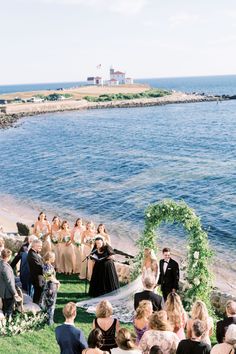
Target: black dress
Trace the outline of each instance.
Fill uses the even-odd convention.
[[[117,274],[114,263],[113,259],[108,259],[108,257],[114,254],[113,250],[109,245],[105,245],[101,253],[96,249],[92,257],[95,261],[91,279],[90,283],[89,294],[92,297],[97,297],[104,294],[108,293],[119,288],[119,282]]]

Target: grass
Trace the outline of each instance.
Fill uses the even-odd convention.
[[[64,318],[62,312],[62,308],[68,301],[77,302],[85,299],[84,293],[85,289],[85,282],[79,280],[78,276],[74,275],[68,276],[62,275],[58,275],[58,279],[60,280],[61,284],[58,294],[54,318],[55,324],[50,327],[46,325],[43,329],[36,331],[24,333],[10,337],[4,337],[0,338],[0,353],[11,354],[27,354],[31,353],[36,354],[59,354],[59,349],[55,337],[55,328],[60,324],[64,322]],[[92,328],[92,322],[95,316],[86,312],[82,309],[77,308],[77,315],[75,323],[84,333],[87,339],[87,337]]]
[[[55,323],[54,325],[50,327],[46,325],[43,329],[36,331],[25,333],[11,337],[4,337],[0,338],[0,353],[9,354],[27,354],[31,353],[36,354],[59,354],[59,349],[55,337],[55,328],[60,324],[64,322],[64,318],[62,313],[62,309],[65,304],[70,301],[77,302],[85,299],[84,295],[85,285],[76,275],[67,276],[63,275],[58,275],[58,279],[60,280],[61,284],[58,294],[54,319]],[[85,310],[77,308],[77,315],[75,325],[81,329],[87,337],[92,328],[92,322],[94,318],[94,315],[86,313]],[[216,343],[215,333],[211,338],[212,344]],[[131,329],[132,329],[132,325],[122,324],[121,325]]]

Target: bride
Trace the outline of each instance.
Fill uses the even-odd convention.
[[[157,281],[158,272],[158,268],[157,259],[155,255],[153,250],[149,248],[145,248],[144,253],[144,257],[142,265],[142,271],[140,276],[128,285],[124,286],[119,289],[107,294],[88,300],[82,301],[77,303],[77,306],[87,309],[87,312],[91,313],[95,313],[96,309],[96,305],[102,300],[105,299],[112,303],[114,316],[120,320],[120,321],[128,323],[133,321],[134,311],[134,294],[143,290],[143,280],[147,277],[153,277]]]

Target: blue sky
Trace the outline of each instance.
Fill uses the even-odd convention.
[[[136,78],[236,74],[236,0],[200,0],[196,1],[192,0],[76,0],[3,0],[1,4],[0,25],[1,40],[0,71],[0,84],[32,83],[41,82],[76,81],[86,80],[89,75],[100,74],[106,76],[111,65],[120,70],[126,71],[127,75]],[[102,69],[98,72],[95,67],[102,63]]]

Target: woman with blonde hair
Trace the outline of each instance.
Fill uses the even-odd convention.
[[[41,307],[45,310],[46,310],[48,317],[48,324],[51,325],[55,322],[53,322],[56,300],[57,296],[57,291],[60,283],[56,278],[56,273],[53,264],[55,261],[55,253],[51,251],[48,251],[43,258],[44,265],[43,266],[43,277],[44,285],[41,302]]]
[[[185,339],[185,334],[184,330],[186,326],[187,322],[187,315],[183,307],[182,302],[180,297],[177,293],[173,292],[172,292],[167,296],[167,300],[165,304],[165,311],[167,312],[167,316],[169,321],[173,327],[174,334],[175,333],[176,333],[180,340]]]
[[[213,321],[212,317],[209,316],[207,308],[204,302],[199,300],[197,300],[193,305],[191,311],[191,317],[187,322],[187,338],[191,338],[192,336],[192,325],[194,320],[198,319],[205,323],[206,327],[206,331],[204,335],[202,337],[202,341],[210,345],[211,345],[210,337],[213,333]]]
[[[47,220],[46,216],[44,212],[40,212],[37,220],[34,225],[33,232],[33,234],[37,236],[38,238],[42,240],[43,244],[42,250],[41,253],[43,255],[47,253],[49,251],[51,251],[51,237],[50,239],[51,228],[50,224]]]
[[[97,305],[96,310],[96,317],[94,321],[93,322],[93,329],[98,328],[101,330],[103,337],[103,344],[100,349],[106,351],[110,352],[111,348],[116,348],[117,346],[115,339],[117,333],[120,327],[119,321],[115,318],[115,320],[112,316],[113,312],[113,309],[111,303],[106,300],[103,300]]]
[[[76,260],[75,265],[75,273],[76,273],[80,274],[81,270],[82,262],[82,255],[81,236],[82,234],[85,230],[85,226],[84,228],[82,218],[77,218],[77,219],[75,222],[74,228],[72,229],[71,236],[72,241],[74,245],[75,251]]]
[[[61,227],[59,235],[59,239],[62,244],[61,245],[61,254],[60,259],[61,267],[61,271],[67,274],[70,274],[74,273],[75,267],[75,254],[74,245],[72,244],[71,235],[71,230],[70,230],[68,222],[64,220],[61,225]]]
[[[54,216],[52,220],[51,227],[51,234],[52,250],[55,254],[55,269],[60,270],[60,258],[61,254],[60,249],[61,249],[61,245],[59,242],[59,233],[61,224],[60,220],[58,216]]]
[[[149,320],[149,329],[143,335],[139,344],[139,348],[141,349],[143,354],[148,354],[152,346],[158,345],[163,352],[163,354],[171,354],[176,352],[179,343],[179,339],[177,335],[173,333],[173,329],[169,322],[168,323],[167,315],[166,311],[162,310],[158,312],[154,312],[151,316]]]
[[[152,277],[156,280],[157,279],[158,271],[158,267],[157,258],[153,250],[149,248],[145,248],[144,251],[144,257],[142,265],[142,281],[146,278],[151,276]]]
[[[147,300],[142,300],[136,310],[136,313],[134,319],[134,328],[136,335],[136,342],[138,345],[143,335],[148,329],[148,325],[150,316],[152,315],[153,309],[152,302]]]
[[[111,350],[111,354],[142,354],[142,353],[137,347],[135,341],[136,338],[135,337],[128,329],[124,328],[120,328],[117,334],[116,338],[116,342],[118,346],[118,348],[115,348]]]

